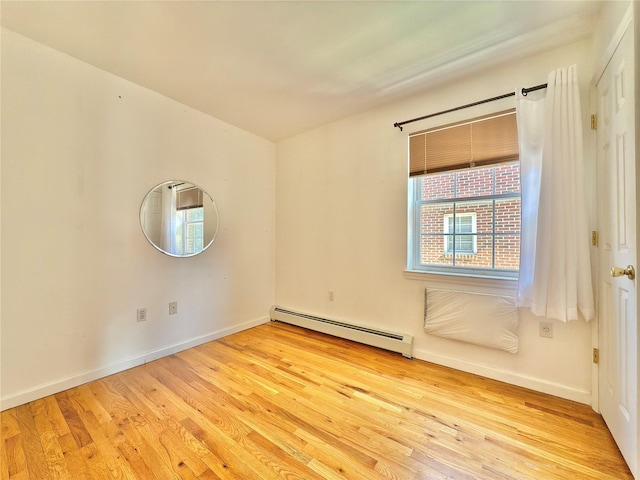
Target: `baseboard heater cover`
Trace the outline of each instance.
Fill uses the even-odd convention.
[[[399,353],[408,358],[413,359],[413,336],[404,334],[375,329],[363,326],[297,312],[273,306],[270,313],[271,320],[290,324],[349,340]]]

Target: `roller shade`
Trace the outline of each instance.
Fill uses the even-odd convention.
[[[177,191],[176,198],[176,209],[179,210],[201,207],[203,206],[203,191],[196,187],[192,187],[186,189]]]
[[[417,176],[446,171],[506,162],[518,159],[519,155],[515,109],[479,117],[411,134],[409,139],[410,165],[410,176]]]

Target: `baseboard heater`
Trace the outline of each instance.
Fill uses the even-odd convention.
[[[323,333],[399,353],[408,358],[413,359],[413,336],[374,329],[367,327],[292,311],[273,306],[270,312],[271,321],[277,321],[294,325]]]

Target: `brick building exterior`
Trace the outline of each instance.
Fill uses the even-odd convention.
[[[520,250],[520,188],[519,161],[490,166],[433,174],[421,178],[421,201],[420,216],[420,260],[422,264],[432,265],[511,270],[518,270]],[[453,228],[454,208],[456,220],[455,236]]]

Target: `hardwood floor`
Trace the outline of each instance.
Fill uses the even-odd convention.
[[[452,479],[619,480],[632,478],[600,416],[594,413],[590,407],[464,373],[283,324],[269,323],[1,413],[1,479],[94,479],[305,479]]]

